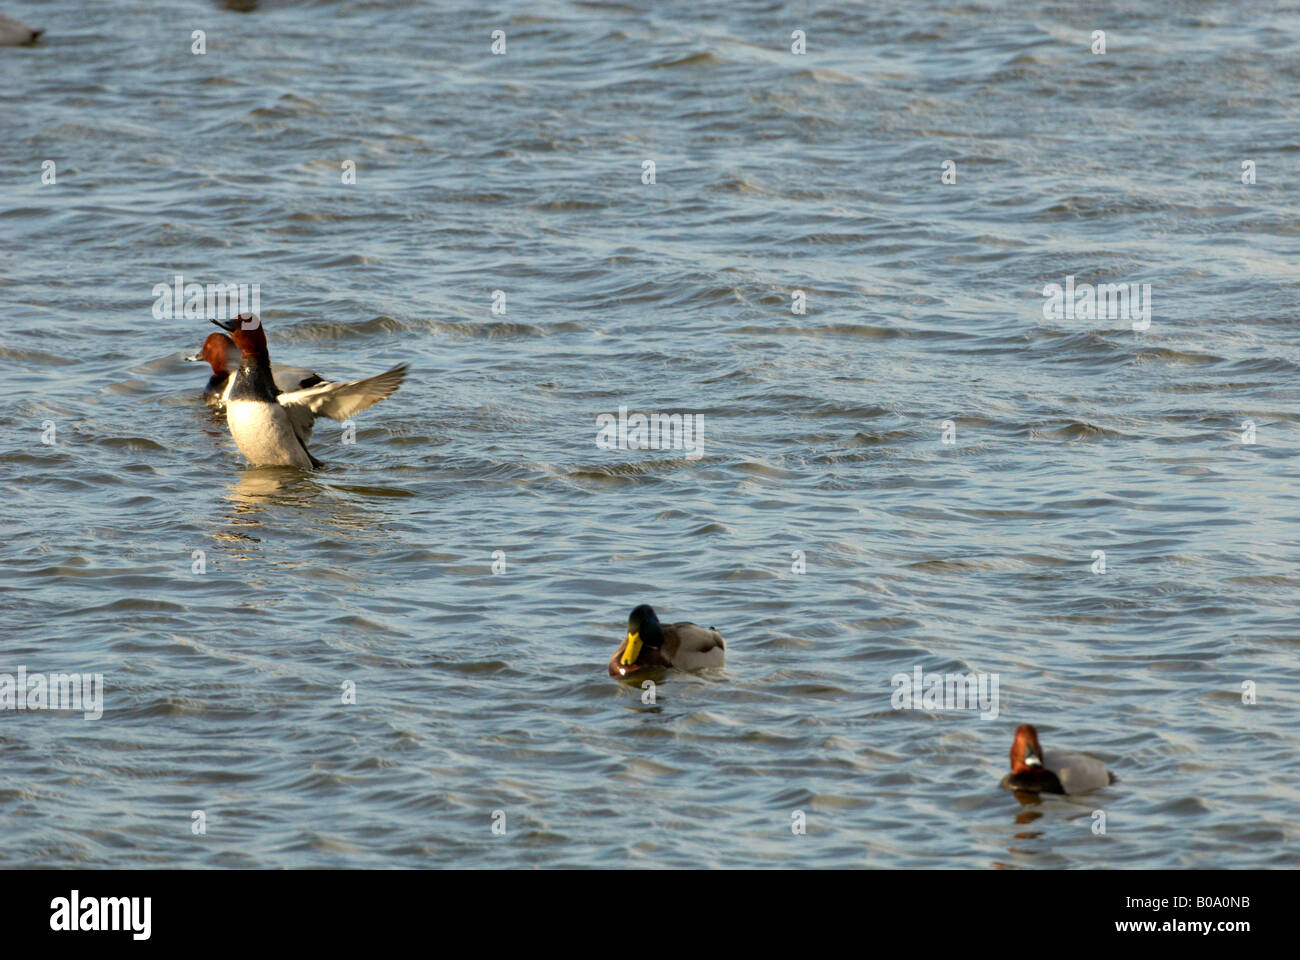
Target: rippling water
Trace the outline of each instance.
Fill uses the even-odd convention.
[[[36,47],[0,49],[5,97],[0,216],[3,670],[103,672],[104,717],[0,711],[0,864],[59,866],[499,866],[1240,867],[1295,863],[1300,524],[1294,468],[1300,363],[1297,181],[1300,18],[1269,3],[942,3],[839,5],[756,3],[301,4],[56,3],[7,9],[49,32]],[[403,389],[358,418],[355,445],[324,421],[313,444],[322,472],[245,468],[225,425],[198,401],[205,374],[183,360],[212,328],[200,319],[154,319],[152,287],[173,278],[258,284],[273,358],[346,378],[412,363]],[[631,607],[717,626],[729,640],[726,670],[668,677],[652,706],[605,674]],[[1101,756],[1121,780],[1099,794],[1024,805],[998,786],[1016,723],[1036,722],[1045,743]],[[999,713],[891,709],[892,676],[923,671],[999,674]],[[703,454],[597,448],[596,417],[619,410],[703,415]],[[1044,319],[1043,287],[1077,282],[1151,284],[1149,330],[1120,319]]]

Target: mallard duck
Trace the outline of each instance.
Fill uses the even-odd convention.
[[[1024,724],[1018,727],[1010,752],[1011,772],[1003,778],[1000,786],[1014,790],[1037,793],[1076,794],[1106,786],[1117,780],[1101,760],[1081,753],[1061,751],[1044,752],[1040,747],[1035,726]]]
[[[651,606],[643,604],[636,607],[629,616],[626,637],[609,661],[610,676],[625,677],[653,667],[671,667],[687,670],[724,666],[726,642],[716,629],[701,627],[689,621],[663,626]]]

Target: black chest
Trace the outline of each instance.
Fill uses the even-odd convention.
[[[251,400],[274,401],[280,392],[275,384],[270,371],[269,363],[244,357],[237,371],[232,374],[233,380],[227,400],[232,401]]]

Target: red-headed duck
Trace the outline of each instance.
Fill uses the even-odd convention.
[[[1101,760],[1079,753],[1060,751],[1044,752],[1040,747],[1035,726],[1023,724],[1018,727],[1010,752],[1011,772],[1003,778],[1000,786],[1019,791],[1064,794],[1078,794],[1106,786],[1116,779]]]
[[[704,628],[690,622],[661,625],[653,608],[642,603],[630,613],[625,639],[609,661],[609,675],[616,677],[625,677],[657,667],[696,670],[708,667],[723,667],[725,660],[725,641],[715,628]]]
[[[222,398],[231,375],[239,368],[242,353],[228,334],[214,332],[207,337],[198,353],[182,359],[191,362],[208,362],[213,372],[203,392],[203,399],[207,404],[219,408],[225,406]],[[273,363],[270,370],[277,390],[288,393],[329,382],[312,370]]]
[[[238,448],[252,466],[293,466],[309,470],[322,465],[307,449],[316,416],[324,416],[343,421],[394,393],[403,381],[408,367],[404,364],[367,379],[340,383],[324,383],[291,392],[280,392],[273,381],[265,334],[258,316],[246,312],[232,320],[211,322],[229,332],[242,353],[239,367],[229,379],[223,396],[228,426]]]

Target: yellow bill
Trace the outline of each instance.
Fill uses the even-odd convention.
[[[626,640],[626,647],[623,655],[620,661],[623,665],[630,665],[635,663],[641,650],[642,644],[639,633],[628,632]]]

